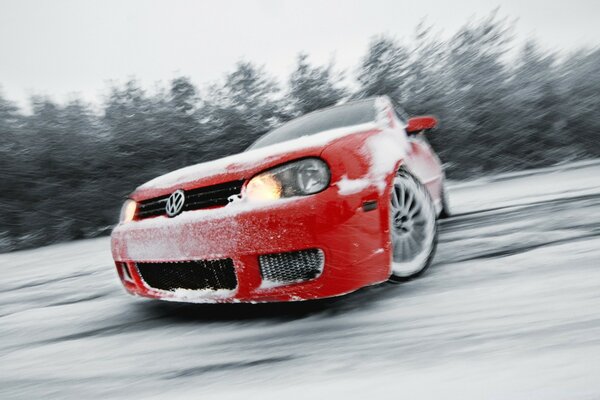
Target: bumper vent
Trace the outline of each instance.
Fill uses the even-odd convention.
[[[183,207],[183,211],[202,209],[228,205],[229,197],[233,195],[239,195],[244,181],[240,180],[185,191],[185,202]],[[138,209],[136,213],[136,219],[143,219],[162,215],[166,215],[165,206],[170,194],[141,201],[138,205]]]
[[[300,282],[313,279],[320,275],[323,270],[324,262],[324,255],[322,250],[318,249],[309,249],[306,250],[265,255],[259,256],[260,270],[264,282],[276,284],[283,284]]]
[[[129,269],[127,263],[123,262],[115,262],[116,265],[118,270],[119,276],[125,281],[132,283],[134,282],[133,277],[132,277]]]
[[[162,290],[171,291],[178,289],[201,290],[221,290],[219,289],[231,290],[237,288],[237,281],[233,261],[228,258],[219,260],[210,260],[188,261],[168,263],[136,263],[137,268],[142,278],[147,285],[153,288]]]

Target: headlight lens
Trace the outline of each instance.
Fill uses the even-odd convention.
[[[122,223],[126,223],[131,221],[134,219],[137,207],[137,203],[131,199],[127,199],[129,200],[126,200],[122,207],[120,215],[120,222]]]
[[[314,194],[323,190],[329,185],[330,177],[330,172],[326,163],[318,158],[309,158],[283,165],[264,172],[256,176],[249,181],[246,187],[246,195],[249,200],[272,200],[282,198]]]

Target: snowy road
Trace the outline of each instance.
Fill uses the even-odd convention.
[[[600,391],[600,165],[596,165],[459,185],[450,192],[458,216],[442,223],[439,249],[433,266],[425,276],[408,284],[372,287],[342,298],[322,302],[274,305],[193,306],[138,300],[123,293],[111,262],[108,238],[70,243],[0,256],[0,398],[178,398],[366,398],[479,398],[599,399]]]

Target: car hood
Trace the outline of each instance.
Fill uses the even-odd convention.
[[[349,127],[339,128],[252,150],[219,159],[182,168],[158,177],[138,187],[130,197],[137,200],[164,195],[179,189],[186,190],[202,186],[207,186],[230,181],[247,179],[264,170],[285,162],[304,157],[319,156],[326,147],[334,141],[351,134],[377,129],[377,125],[373,122]]]

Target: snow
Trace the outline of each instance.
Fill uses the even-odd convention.
[[[165,300],[179,301],[208,303],[206,302],[218,302],[218,298],[226,298],[230,297],[234,295],[236,291],[234,290],[221,289],[217,290],[193,290],[181,288],[173,290],[173,298],[168,298]]]
[[[344,195],[349,195],[357,193],[367,188],[372,184],[371,179],[366,178],[354,179],[350,179],[346,176],[344,176],[335,184],[337,185],[339,194]]]
[[[282,282],[272,281],[265,279],[263,280],[262,280],[259,288],[262,289],[269,289],[279,287],[284,285],[302,282],[305,280],[300,280],[288,282]],[[297,301],[299,301],[304,300],[298,296]]]
[[[440,240],[434,264],[425,276],[402,285],[381,285],[326,302],[276,305],[187,305],[149,301],[127,296],[118,281],[107,237],[0,255],[0,393],[1,399],[61,398],[87,399],[140,397],[145,399],[180,398],[224,399],[243,398],[286,399],[331,397],[354,399],[373,398],[450,399],[592,399],[600,397],[600,321],[597,314],[600,301],[600,235],[600,164],[564,170],[539,171],[535,174],[451,187],[450,197],[457,216],[440,224]]]
[[[528,171],[515,174],[505,174],[495,177],[490,177],[468,182],[454,182],[449,186],[454,192],[450,199],[451,207],[455,213],[470,212],[497,207],[506,207],[552,200],[575,196],[592,195],[600,192],[600,180],[596,171],[600,165],[600,163],[583,162],[579,168],[571,168],[567,165],[549,168],[545,170]],[[526,182],[526,184],[515,185],[515,182]],[[589,173],[582,173],[582,171],[594,171]],[[486,187],[490,190],[481,190]]]
[[[387,184],[386,179],[389,174],[394,171],[398,163],[406,154],[406,147],[405,133],[399,129],[392,129],[388,128],[377,134],[372,136],[367,139],[367,146],[371,155],[371,167],[369,173],[369,178],[373,184],[377,187],[380,193],[384,191]]]

